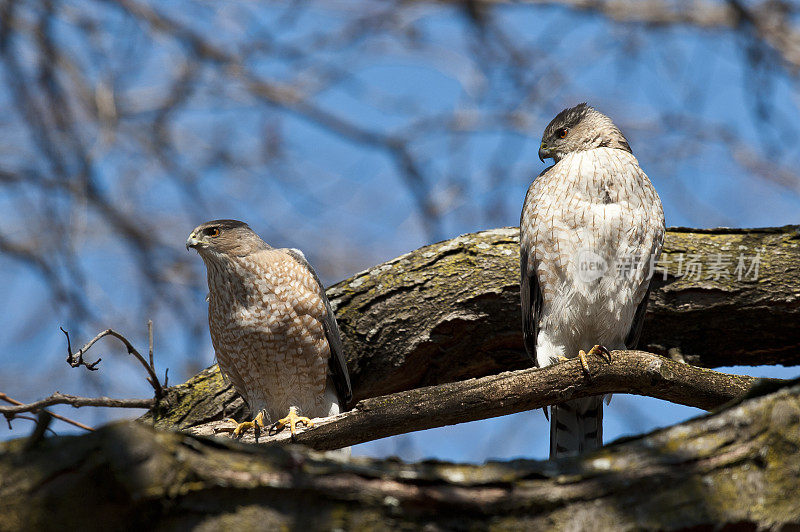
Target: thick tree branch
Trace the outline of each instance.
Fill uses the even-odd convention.
[[[743,395],[756,379],[752,377],[725,374],[676,362],[657,355],[638,351],[613,351],[611,364],[599,357],[590,358],[590,373],[586,374],[577,359],[544,368],[535,368],[504,373],[486,377],[416,389],[361,401],[350,411],[316,422],[316,426],[299,433],[295,441],[319,450],[335,449],[403,433],[493,417],[539,408],[572,399],[610,393],[630,393],[655,397],[676,403],[710,410]],[[192,434],[211,435],[223,428],[231,428],[230,421],[216,421],[190,429]],[[259,442],[288,441],[290,437],[287,430],[274,436],[259,437]],[[255,442],[251,431],[244,441]]]
[[[296,447],[242,445],[237,442],[159,431],[137,422],[117,423],[79,437],[49,438],[25,452],[25,439],[0,443],[0,529],[37,529],[67,523],[76,528],[175,528],[364,529],[399,530],[419,529],[456,530],[653,530],[704,529],[787,530],[800,523],[800,506],[792,495],[800,492],[800,384],[667,429],[611,444],[585,457],[551,461],[490,462],[480,466],[434,462],[407,464],[398,461],[357,458],[338,460]]]
[[[327,289],[341,328],[356,400],[427,386],[467,379],[531,366],[522,344],[519,303],[518,229],[506,228],[464,235],[454,239],[429,245],[360,273]],[[676,228],[668,232],[662,261],[669,273],[656,275],[640,348],[699,366],[800,364],[800,231],[797,225],[783,228],[695,230]],[[200,373],[185,384],[167,390],[167,401],[155,415],[158,426],[184,428],[223,418],[223,414],[244,417],[246,408],[213,368]],[[759,256],[758,271],[743,272],[741,281],[735,271],[740,255],[748,269]],[[713,269],[719,259],[731,261],[718,279]]]
[[[519,309],[519,241],[516,227],[469,234],[425,247],[361,273],[328,289],[344,335],[356,399],[384,394],[388,392],[479,376],[530,365],[521,342],[521,317]],[[791,228],[695,230],[679,228],[668,231],[661,264],[667,268],[668,275],[656,274],[640,347],[700,366],[800,364],[800,227]],[[740,255],[748,268],[758,256],[760,269],[740,278],[734,272]],[[726,272],[716,279],[712,268],[719,258],[729,261]]]

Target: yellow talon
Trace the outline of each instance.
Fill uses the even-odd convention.
[[[288,415],[284,418],[278,420],[274,427],[276,432],[278,432],[285,428],[288,423],[293,438],[296,434],[296,424],[303,423],[308,428],[315,426],[311,419],[304,417],[298,415],[295,407],[290,407]]]
[[[578,356],[580,360],[582,368],[587,375],[590,375],[590,372],[588,364],[587,356],[594,355],[600,356],[610,364],[612,362],[611,355],[610,351],[605,347],[601,345],[594,345],[589,351],[588,353],[582,350],[579,351]]]
[[[579,350],[578,357],[580,359],[581,365],[585,373],[586,372],[589,376],[590,372],[587,359],[586,360],[587,353],[582,350]]]
[[[218,427],[214,428],[214,433],[232,433],[235,429],[237,427]],[[226,418],[224,421],[233,423],[237,425],[239,425],[237,421],[231,418]]]
[[[238,425],[232,430],[233,437],[240,437],[248,430],[252,428],[255,432],[256,439],[257,441],[261,428],[265,427],[263,412],[259,412],[255,417],[253,421],[247,421],[239,423],[234,420],[229,418],[228,421],[230,421]]]

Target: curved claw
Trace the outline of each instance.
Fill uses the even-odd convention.
[[[600,345],[594,345],[587,354],[590,355],[599,355],[611,365],[612,360],[611,351],[604,346]]]
[[[582,350],[579,351],[578,356],[580,360],[582,368],[586,375],[590,377],[590,372],[588,364],[587,356],[594,355],[598,355],[609,364],[612,362],[611,353],[607,348],[601,345],[597,344],[590,349],[588,353]]]
[[[289,425],[292,438],[297,434],[297,430],[296,426],[300,423],[302,423],[308,428],[313,427],[314,425],[313,421],[307,417],[299,416],[295,407],[290,407],[289,414],[285,417],[277,421],[273,427],[275,432],[279,432]]]

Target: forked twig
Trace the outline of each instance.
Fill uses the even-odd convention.
[[[111,336],[122,342],[128,353],[138,360],[148,374],[147,380],[154,389],[156,399],[160,399],[163,394],[163,388],[155,372],[153,360],[153,344],[152,321],[148,321],[149,345],[149,363],[138,351],[126,337],[112,329],[106,329],[98,334],[75,353],[72,351],[69,333],[60,326],[60,330],[65,334],[68,344],[67,348],[68,350],[67,363],[72,367],[78,367],[83,366],[92,371],[96,370],[98,365],[102,358],[98,358],[94,363],[88,363],[83,359],[83,355],[98,341],[107,336]]]

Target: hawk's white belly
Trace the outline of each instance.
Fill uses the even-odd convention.
[[[536,268],[543,299],[542,312],[537,341],[537,360],[542,367],[560,356],[573,357],[581,349],[587,350],[597,343],[612,349],[625,348],[624,340],[630,330],[637,307],[646,293],[651,265],[659,256],[664,230],[663,210],[657,194],[633,155],[620,149],[599,148],[568,155],[538,179],[542,179],[523,217],[534,258],[529,267]]]

